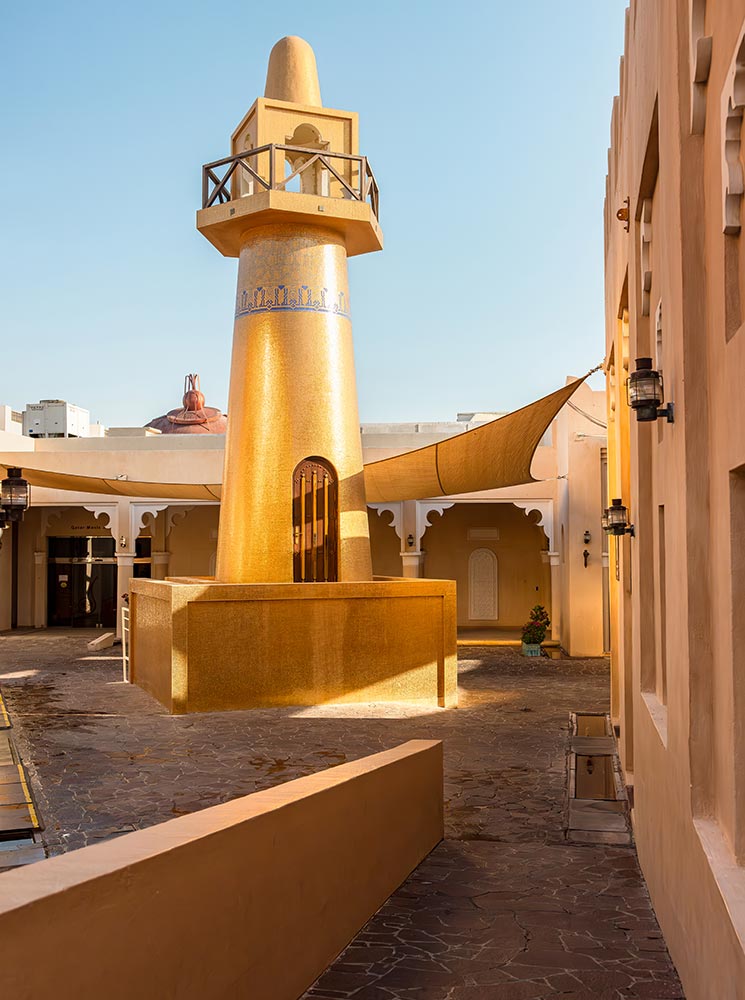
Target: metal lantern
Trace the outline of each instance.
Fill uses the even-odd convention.
[[[8,520],[12,521],[21,520],[29,505],[30,494],[28,482],[22,478],[22,470],[18,468],[8,468],[8,475],[0,484],[0,504]]]
[[[629,525],[627,518],[627,509],[623,504],[621,498],[617,498],[612,500],[612,505],[608,508],[607,513],[608,529],[609,533],[619,536],[626,534],[627,532],[633,536],[635,533],[633,525]]]
[[[661,416],[665,416],[669,422],[673,422],[673,403],[663,408],[662,404],[664,400],[662,377],[660,373],[652,368],[652,359],[646,357],[636,358],[636,369],[629,377],[627,381],[627,396],[629,405],[635,411],[638,422],[648,422],[655,421]]]
[[[608,533],[610,529],[608,510],[607,508],[603,510],[601,517],[601,527],[604,532]]]

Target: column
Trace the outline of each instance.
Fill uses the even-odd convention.
[[[421,539],[419,535],[419,527],[417,519],[417,501],[402,501],[401,510],[401,529],[400,533],[401,545],[402,575],[406,578],[418,578],[422,576],[424,554],[421,549]],[[412,545],[408,544],[411,539]]]
[[[418,578],[422,576],[423,562],[423,553],[420,551],[411,551],[401,554],[402,564],[402,574],[404,578]]]
[[[408,517],[413,519],[413,530],[414,546],[407,551],[413,557],[418,557],[418,567],[416,572],[411,573],[412,576],[422,576],[425,552],[422,548],[422,539],[428,527],[432,526],[430,519],[431,514],[436,514],[441,517],[445,511],[454,506],[455,501],[433,500],[406,502],[412,504]]]
[[[43,551],[34,551],[34,589],[33,622],[35,628],[44,628],[47,623],[47,553]]]
[[[561,557],[559,552],[549,551],[548,556],[550,565],[551,585],[551,635],[554,640],[562,642],[562,616]]]

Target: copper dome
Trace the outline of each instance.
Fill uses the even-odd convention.
[[[187,374],[185,378],[182,408],[172,410],[162,416],[153,419],[145,426],[159,430],[164,434],[206,434],[225,434],[227,427],[227,416],[217,409],[205,406],[205,398],[200,389],[199,376],[195,374]]]

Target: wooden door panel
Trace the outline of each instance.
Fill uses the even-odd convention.
[[[338,483],[336,473],[332,465],[322,458],[309,458],[298,464],[293,475],[294,582],[333,582],[338,580]]]

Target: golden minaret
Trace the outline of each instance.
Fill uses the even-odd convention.
[[[365,157],[359,155],[357,114],[322,107],[314,50],[300,37],[280,39],[271,52],[264,97],[257,100],[232,135],[232,156],[204,167],[204,207],[197,216],[197,229],[225,255],[239,258],[228,412],[228,423],[215,581],[222,583],[364,581],[372,578],[354,361],[347,256],[382,249],[382,234],[377,221],[377,187]]]

